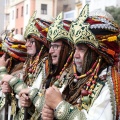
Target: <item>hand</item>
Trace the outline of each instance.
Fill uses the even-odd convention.
[[[61,94],[57,87],[53,86],[51,87],[50,87],[46,90],[45,97],[45,104],[49,106],[51,109],[55,109],[57,106],[63,99]]]
[[[7,82],[3,82],[3,84],[1,84],[2,92],[5,93],[11,93],[12,92],[11,88]]]
[[[26,94],[22,94],[20,98],[19,96],[20,104],[22,107],[30,107],[32,103],[29,98],[28,98]],[[27,98],[27,99],[26,100],[26,98]]]
[[[22,89],[19,93],[19,97],[23,96],[21,95],[24,94],[24,98],[28,100],[29,99],[28,94],[30,90],[30,88],[24,88],[26,89]]]
[[[9,80],[14,76],[8,74],[4,75],[4,77],[2,79],[1,84],[5,82],[9,82]]]
[[[42,110],[42,117],[41,115],[42,119],[43,120],[53,120],[54,116],[54,112],[49,106],[45,105],[44,106]]]
[[[1,58],[0,56],[0,66],[5,66],[6,67],[7,66],[10,59],[9,58],[6,60],[5,61],[6,54],[5,52],[2,56]]]

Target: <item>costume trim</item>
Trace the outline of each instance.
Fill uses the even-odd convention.
[[[110,96],[112,109],[113,116],[114,120],[116,120],[116,104],[115,95],[113,89],[113,85],[111,75],[111,67],[109,67],[109,72],[107,74],[107,79],[106,77],[108,85],[110,92]]]
[[[45,103],[45,99],[43,94],[42,96],[36,96],[33,101],[33,103],[35,107],[37,110],[37,111],[41,112],[44,104]]]
[[[39,90],[37,88],[33,88],[35,89],[30,90],[29,95],[30,101],[31,99],[32,103]]]
[[[72,105],[65,101],[64,101],[60,103],[54,111],[55,118],[59,120],[82,120],[80,119],[85,120],[86,120],[85,114],[78,109],[77,108],[77,107],[72,106]]]

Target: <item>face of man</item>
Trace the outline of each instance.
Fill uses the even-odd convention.
[[[57,42],[53,42],[50,44],[49,53],[51,54],[52,60],[52,64],[54,65],[58,65],[60,54],[61,49],[62,45],[62,41],[55,41]]]
[[[74,56],[74,60],[77,70],[77,72],[81,73],[84,60],[84,56],[88,48],[86,45],[82,44],[78,44],[75,48],[76,48],[75,51]]]
[[[27,49],[27,54],[31,56],[34,56],[36,54],[36,50],[35,39],[34,38],[31,38],[27,39],[27,40],[25,45]]]

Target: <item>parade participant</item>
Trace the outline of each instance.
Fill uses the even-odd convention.
[[[41,89],[33,89],[29,91],[22,91],[20,92],[20,96],[24,93],[28,94],[31,100],[35,106],[38,111],[41,112],[44,104],[44,95],[45,89],[46,89],[53,85],[53,84],[58,85],[62,93],[61,85],[65,82],[67,81],[66,76],[69,70],[70,70],[70,66],[72,62],[73,56],[74,51],[73,46],[69,41],[69,39],[68,32],[70,27],[71,21],[63,20],[62,15],[62,13],[58,15],[58,16],[55,20],[53,24],[49,27],[48,31],[47,38],[50,42],[49,53],[49,72],[47,77],[42,83]],[[59,83],[60,81],[60,85]],[[24,104],[23,105],[24,107]]]
[[[41,81],[46,75],[48,68],[47,70],[48,62],[47,58],[48,52],[48,43],[46,39],[47,32],[47,28],[51,23],[51,22],[40,19],[35,19],[36,12],[35,12],[32,17],[31,17],[27,26],[26,29],[24,36],[26,40],[26,45],[28,57],[25,63],[24,64],[22,72],[22,78],[16,77],[11,76],[13,75],[7,75],[3,77],[2,82],[4,81],[8,82],[14,92],[17,94],[23,89],[26,88],[34,87],[39,89],[41,82]],[[34,108],[31,104],[30,100],[27,99],[26,105],[23,107],[30,107],[28,110],[28,118],[26,119],[34,119],[34,120],[39,116],[36,112],[33,116],[31,115],[35,112],[34,111],[33,107]],[[23,120],[24,114],[24,110],[21,108],[18,112],[17,108],[18,110],[20,106],[16,108],[15,106],[12,107],[16,110],[14,110],[13,119],[16,120]],[[23,100],[24,99],[22,95],[19,99],[19,100]],[[18,103],[13,103],[16,104]],[[36,118],[34,118],[35,116]]]
[[[0,59],[0,81],[2,77],[2,76],[7,73],[17,76],[18,76],[18,74],[22,68],[24,62],[26,57],[26,54],[25,41],[22,35],[19,34],[13,35],[13,29],[11,32],[2,34],[2,43],[1,45],[2,49],[6,54],[3,55]],[[9,86],[7,82],[3,82],[3,85],[2,83],[1,88],[4,89],[0,91],[0,106],[1,120],[4,120],[5,118],[4,114],[5,106],[5,94],[1,93],[3,92],[5,93],[12,92],[10,87]],[[11,97],[12,100],[14,98],[13,94],[8,94],[7,96]],[[18,71],[17,73],[15,72]],[[9,109],[10,111],[10,108]],[[10,115],[9,116],[10,118]]]
[[[0,58],[4,53],[4,51],[2,49],[2,38],[0,36]]]
[[[100,11],[95,11],[89,15],[89,8],[87,4],[83,9],[76,21],[72,22],[69,33],[70,33],[70,39],[75,45],[75,50],[73,66],[73,71],[69,80],[61,96],[60,90],[54,86],[50,87],[46,90],[45,99],[45,104],[48,106],[47,109],[42,112],[42,120],[49,120],[49,116],[53,115],[56,119],[61,120],[116,120],[120,119],[119,115],[120,115],[120,92],[119,88],[120,84],[120,73],[119,75],[116,68],[116,64],[118,61],[118,56],[119,52],[118,39],[119,30],[118,26],[112,18],[111,15],[106,12]],[[54,113],[50,112],[50,109],[54,110]],[[44,111],[47,114],[43,114]]]

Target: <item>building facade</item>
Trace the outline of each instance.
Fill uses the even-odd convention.
[[[84,6],[86,3],[90,4],[90,11],[92,11],[95,9],[105,9],[105,7],[112,6],[119,7],[120,5],[120,0],[1,0],[5,2],[4,17],[1,18],[1,21],[4,20],[4,24],[0,24],[0,25],[4,25],[4,30],[7,28],[9,30],[13,28],[15,28],[15,33],[23,34],[25,30],[25,28],[28,23],[29,18],[30,18],[34,11],[37,11],[37,13],[36,17],[40,17],[43,19],[49,20],[53,20],[60,12],[64,12],[64,19],[73,20],[77,18],[81,10]],[[1,4],[1,8],[2,10],[2,6]],[[2,26],[0,28],[3,29]]]
[[[36,17],[41,17],[43,19],[51,20],[56,16],[57,0],[9,0],[9,6],[8,4],[9,11],[8,9],[9,18],[5,24],[4,27],[5,29],[5,26],[8,26],[7,29],[10,30],[13,28],[15,28],[15,33],[18,34],[24,34],[25,28],[28,23],[29,19],[32,15],[35,12],[33,11],[37,11]]]
[[[100,9],[105,10],[106,7],[112,6],[116,7],[120,7],[120,0],[75,0],[75,13],[76,19],[82,9],[85,5],[85,4],[89,4],[89,10],[90,12],[96,9]]]
[[[64,19],[71,20],[73,20],[75,16],[75,0],[57,0],[57,10],[56,8],[57,12],[57,15],[61,12],[65,13],[64,14]]]
[[[9,18],[8,12],[7,9],[8,11],[7,7],[7,3],[5,7],[5,1],[4,0],[0,0],[0,6],[1,4],[0,11],[0,34],[4,29],[4,24],[8,22],[8,21],[4,21],[5,18],[8,20]]]

